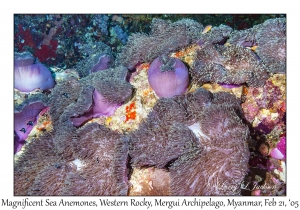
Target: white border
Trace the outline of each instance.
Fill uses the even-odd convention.
[[[213,14],[218,13],[267,13],[271,14],[276,13],[287,13],[287,87],[288,91],[287,98],[287,164],[287,197],[274,198],[278,201],[283,199],[287,204],[289,200],[297,200],[300,188],[298,178],[300,173],[298,161],[300,159],[298,149],[300,140],[299,137],[300,125],[299,121],[300,117],[299,112],[300,107],[299,100],[299,89],[296,85],[300,84],[299,80],[299,76],[300,69],[298,61],[300,60],[299,45],[300,40],[298,7],[287,1],[270,0],[264,1],[260,0],[246,1],[237,0],[233,1],[171,1],[160,0],[150,1],[123,1],[119,0],[105,1],[58,1],[54,0],[48,1],[19,0],[15,1],[1,1],[0,5],[1,11],[0,21],[1,33],[0,31],[1,75],[1,103],[0,114],[1,118],[0,159],[0,207],[2,199],[17,200],[21,200],[25,197],[13,197],[13,163],[12,159],[13,153],[13,67],[13,13],[20,13],[111,13],[115,14],[130,13],[162,13],[166,14],[171,13],[209,13]],[[66,200],[98,200],[98,197],[67,197]],[[258,197],[235,197],[236,200],[263,200],[266,198]],[[183,199],[187,197],[161,197],[165,200],[172,200]],[[213,197],[214,200],[223,200],[225,203],[229,197]],[[120,200],[128,200],[133,199],[130,197],[116,197]],[[50,200],[60,200],[60,197],[51,197]],[[148,197],[145,199],[154,201],[155,197]],[[39,196],[31,199],[40,200]],[[121,207],[127,209],[131,209],[131,207]],[[160,209],[168,209],[165,206]],[[209,199],[209,197],[205,197],[202,199]],[[25,209],[33,209],[33,208],[27,207]],[[147,209],[143,207],[137,209]],[[34,208],[36,209],[45,209],[43,208]],[[97,207],[103,209],[104,207]]]

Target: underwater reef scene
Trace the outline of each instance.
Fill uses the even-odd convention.
[[[210,195],[279,196],[286,195],[286,15],[149,15],[79,14],[75,15],[41,14],[15,14],[14,19],[14,196],[45,195],[73,195],[94,196],[98,195],[147,196],[197,196]]]

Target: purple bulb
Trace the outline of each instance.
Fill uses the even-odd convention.
[[[94,117],[105,116],[110,116],[114,114],[117,108],[118,108],[122,105],[120,104],[115,104],[111,103],[104,98],[102,94],[101,94],[95,89],[93,94],[94,108],[93,106]]]
[[[24,66],[15,66],[14,69],[14,87],[19,90],[23,92],[29,92],[39,88],[43,90],[49,89],[54,87],[55,83],[48,68],[44,66],[45,65],[38,63],[40,64],[35,64]]]
[[[112,57],[109,55],[104,54],[104,55],[101,56],[98,61],[93,67],[90,71],[91,72],[96,72],[102,70],[108,69],[112,65],[113,61]]]
[[[221,83],[217,83],[220,85],[225,88],[231,88],[229,89],[235,88],[237,88],[243,85],[231,84]]]
[[[14,124],[15,142],[15,147],[17,147],[18,148],[14,151],[19,151],[21,148],[23,144],[20,143],[24,143],[32,129],[36,124],[39,114],[43,109],[48,108],[41,102],[36,102],[26,106],[21,112],[15,112],[14,115]],[[20,144],[19,146],[17,145],[16,144]]]
[[[284,157],[285,160],[286,156],[286,137],[281,137],[279,143],[277,145],[277,149],[281,152]]]
[[[14,66],[25,66],[32,65],[34,62],[34,58],[32,54],[28,52],[24,51],[26,52],[19,53],[15,53],[14,56]]]
[[[281,137],[275,148],[273,148],[270,152],[270,156],[276,159],[286,159],[286,137],[284,136],[282,137]]]
[[[189,76],[187,68],[182,61],[176,58],[172,58],[164,55],[163,56],[156,58],[151,64],[148,71],[148,80],[151,87],[155,92],[158,97],[163,97],[170,98],[176,95],[179,95],[183,93],[187,90],[189,83]]]
[[[106,99],[95,89],[93,93],[93,103],[87,112],[86,112],[82,115],[78,117],[75,117],[71,118],[71,120],[74,126],[78,127],[82,125],[84,123],[93,118],[96,118],[102,116],[111,116],[115,113],[116,109],[120,107],[121,105],[122,104],[117,104],[111,103]]]
[[[22,147],[25,143],[25,140],[20,140],[19,136],[15,133],[17,132],[14,132],[14,154],[20,151]]]

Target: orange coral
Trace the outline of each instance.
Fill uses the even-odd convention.
[[[174,56],[177,58],[184,56],[184,53],[180,51],[178,52],[176,52]]]
[[[144,96],[149,96],[152,90],[151,88],[144,90],[143,93]]]
[[[278,109],[282,112],[286,112],[286,105],[285,101],[283,101],[280,108]]]
[[[47,126],[49,126],[47,125],[51,123],[51,121],[44,121],[40,127],[37,127],[37,130],[41,131],[45,131]]]
[[[132,102],[130,105],[126,106],[126,117],[125,122],[129,121],[131,118],[131,120],[135,120],[136,118],[136,113],[135,108],[136,110],[135,102]]]
[[[150,66],[150,64],[148,63],[143,63],[137,67],[136,70],[138,72],[144,69],[148,69]]]

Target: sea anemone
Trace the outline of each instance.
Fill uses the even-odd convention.
[[[205,108],[210,106],[213,98],[213,94],[205,89],[203,88],[198,88],[195,92],[187,94],[186,96],[187,104],[186,108],[188,117],[190,124],[196,123],[199,119],[200,115],[198,114],[202,113]]]
[[[78,72],[80,77],[84,77],[90,74],[91,73],[103,70],[108,69],[112,67],[114,63],[114,59],[112,55],[108,54],[99,53],[95,55],[92,55],[84,60],[79,62],[76,67],[76,69]]]
[[[226,92],[218,92],[213,94],[213,98],[212,103],[214,104],[221,105],[224,107],[232,107],[235,111],[239,117],[242,117],[244,112],[241,106],[241,100],[234,95]]]
[[[96,63],[90,71],[92,74],[92,72],[96,72],[102,70],[107,69],[111,67],[113,62],[113,57],[109,55],[104,55],[106,54],[99,56],[97,56],[97,58],[98,62]]]
[[[52,77],[51,73],[47,67],[40,63],[32,64],[33,60],[31,56],[27,53],[25,55],[25,53],[21,55],[17,53],[15,53],[15,57],[14,76],[14,87],[19,90],[23,92],[30,92],[34,90],[39,88],[43,90],[45,90],[50,89],[54,87],[55,83],[54,79]]]
[[[76,171],[76,166],[75,168],[74,164],[61,162],[55,162],[48,166],[47,166],[40,171],[37,175],[33,183],[29,189],[28,191],[28,195],[33,196],[53,196],[62,195],[62,192],[64,188],[66,178],[69,173],[72,172]]]
[[[130,142],[129,153],[132,159],[131,160],[132,166],[136,167],[155,166],[159,168],[163,168],[170,162],[176,159],[182,155],[191,151],[195,149],[199,144],[196,137],[188,127],[182,124],[176,123],[171,124],[173,125],[165,125],[153,122],[154,119],[148,118],[146,123],[140,126],[139,130],[136,131],[130,134]]]
[[[14,171],[14,195],[28,196],[28,192],[41,170],[48,166],[53,165],[59,161],[59,157],[56,156],[56,152],[53,140],[53,133],[44,133],[37,138],[31,139],[30,143],[24,145],[24,152],[23,152],[15,158]]]
[[[152,167],[143,169],[134,168],[130,179],[130,183],[132,183],[132,187],[129,190],[129,196],[169,196],[170,194],[170,179],[169,172],[164,169],[154,168],[156,167]]]
[[[207,45],[207,46],[198,50],[196,55],[195,60],[191,67],[190,72],[192,79],[192,83],[199,84],[197,85],[202,85],[203,83],[212,81],[213,76],[214,72],[219,72],[220,76],[227,74],[225,73],[227,72],[223,69],[222,62],[222,57],[214,45]]]
[[[67,184],[63,194],[68,195],[127,195],[128,187],[128,176],[127,174],[128,170],[126,165],[128,160],[128,138],[103,126],[96,123],[91,123],[81,128],[78,129],[72,140],[73,149],[75,158],[80,161],[83,165],[82,167],[77,169],[77,171],[69,174],[66,180]]]
[[[241,190],[240,185],[247,173],[247,165],[249,157],[249,151],[238,148],[234,151],[228,151],[214,148],[209,150],[205,150],[197,153],[188,154],[180,158],[171,166],[170,171],[171,195],[197,196],[218,195],[240,195]],[[247,148],[246,144],[244,148]]]
[[[70,142],[73,137],[74,132],[76,132],[77,127],[81,126],[86,122],[94,117],[105,116],[113,114],[117,107],[125,102],[131,97],[133,90],[131,85],[125,80],[127,72],[126,68],[122,66],[118,66],[118,67],[96,72],[77,81],[76,78],[71,77],[61,85],[54,88],[54,90],[50,96],[52,103],[55,103],[55,99],[59,99],[60,105],[64,107],[63,111],[59,109],[50,111],[51,119],[53,114],[53,116],[56,120],[54,127],[56,134],[54,138],[55,145],[58,153],[67,159],[71,159],[73,155],[72,147]],[[74,88],[72,93],[72,87]]]
[[[204,47],[208,45],[219,44],[224,44],[232,31],[232,28],[226,25],[221,24],[220,26],[216,27],[212,27],[210,31],[203,34],[201,34],[200,38],[197,42],[197,43],[200,47]]]
[[[105,99],[101,93],[100,93],[95,89],[93,92],[93,103],[89,109],[89,110],[79,117],[75,117],[71,119],[73,123],[73,125],[77,127],[81,125],[85,122],[93,118],[96,118],[102,116],[109,116],[113,115],[117,108],[121,106],[121,104],[113,104],[107,101],[107,99]]]
[[[283,38],[282,39],[278,39],[270,40],[267,44],[261,45],[258,47],[256,51],[258,55],[262,60],[263,62],[267,67],[269,72],[276,73],[285,73],[286,71],[286,40],[287,39]]]
[[[15,153],[19,151],[33,128],[36,125],[39,114],[43,109],[47,108],[47,97],[42,94],[36,94],[31,97],[27,99],[21,104],[16,107],[15,106],[14,118],[14,122],[15,144]]]
[[[228,41],[228,43],[250,48],[251,47],[255,46],[254,50],[265,65],[268,71],[274,73],[285,73],[286,69],[286,18],[275,18],[267,20],[263,23],[255,26],[249,29],[239,31],[235,31],[230,34],[230,38]]]
[[[263,86],[265,82],[269,76],[264,65],[261,63],[255,53],[250,50],[237,45],[233,45],[225,46],[216,45],[214,50],[213,48],[206,50],[205,48],[200,50],[197,54],[197,59],[191,69],[191,73],[193,81],[200,84],[204,82],[210,82],[226,84],[234,84],[238,85],[246,83],[250,86]],[[208,54],[212,55],[211,61],[207,60]]]
[[[185,123],[187,120],[187,114],[185,106],[182,102],[183,101],[181,97],[179,96],[175,96],[172,98],[160,98],[157,102],[153,108],[153,111],[148,115],[153,115],[158,118],[166,124],[171,124],[174,122]]]
[[[183,155],[170,166],[171,190],[172,195],[220,195],[239,195],[241,190],[240,185],[247,173],[247,165],[250,155],[246,141],[249,139],[249,130],[243,123],[229,103],[228,106],[213,104],[206,108],[202,114],[199,123],[194,125],[199,127],[192,129],[198,133],[198,138],[200,142],[200,146],[203,150],[195,150]]]
[[[91,73],[111,68],[114,66],[114,58],[112,55],[111,48],[102,42],[97,42],[92,44],[86,44],[80,47],[79,51],[84,55],[86,56],[85,58],[77,63],[75,68],[81,78],[87,76]]]
[[[260,28],[261,28],[261,24],[257,25],[252,28],[243,30],[234,30],[229,36],[227,43],[237,45],[244,47],[249,47],[256,46],[258,45],[257,40],[257,33]]]
[[[167,56],[163,55],[155,59],[151,64],[148,70],[148,80],[151,87],[155,92],[158,97],[172,97],[175,95],[179,95],[183,93],[187,90],[189,83],[189,77],[188,70],[182,61],[176,58],[171,58]]]
[[[273,18],[275,19],[271,19],[267,20],[262,24],[257,33],[257,37],[258,43],[259,45],[263,45],[268,44],[270,40],[277,39],[285,39],[286,37],[286,18]]]
[[[53,133],[46,133],[38,138],[33,138],[30,143],[26,145],[23,153],[15,159],[15,164],[14,179],[15,195],[109,195],[127,195],[128,187],[127,165],[128,157],[128,138],[95,123],[81,128],[75,132],[71,141],[74,151],[74,158],[68,160],[57,155],[53,139]]]
[[[187,46],[192,43],[195,43],[199,39],[201,31],[203,30],[203,26],[199,23],[195,21],[188,19],[183,19],[179,21],[173,23],[170,21],[154,18],[151,24],[151,31],[149,35],[141,33],[136,33],[129,36],[127,44],[123,48],[121,52],[117,58],[117,64],[121,64],[125,66],[130,69],[134,69],[138,65],[144,62],[150,62],[159,56],[163,55]]]
[[[51,119],[53,122],[57,122],[59,118],[65,110],[67,106],[68,106],[73,103],[78,99],[82,86],[79,82],[78,79],[72,76],[67,76],[63,81],[59,83],[51,90],[51,94],[49,95],[50,113]]]
[[[18,53],[14,53],[14,66],[28,66],[33,64],[35,60],[33,56],[30,52],[24,51],[26,52]]]
[[[232,107],[228,102],[227,106],[221,105],[217,105],[213,104],[208,108],[201,114],[201,118],[199,122],[201,127],[201,129],[204,135],[210,138],[210,140],[206,142],[201,141],[202,145],[208,146],[209,145],[215,147],[223,148],[226,147],[231,147],[227,144],[231,143],[229,139],[234,139],[233,136],[240,141],[246,141],[249,134],[248,128],[243,124],[241,120],[236,113],[236,111],[233,106]],[[221,139],[227,139],[229,142],[219,140]],[[238,142],[233,142],[234,145]],[[218,119],[224,119],[221,121]]]
[[[93,102],[92,96],[94,89],[93,87],[88,85],[89,86],[83,86],[80,90],[79,96],[76,101],[75,101],[67,106],[56,122],[56,124],[54,127],[55,131],[56,129],[56,134],[54,138],[55,145],[58,153],[62,155],[67,159],[72,159],[73,157],[73,151],[71,143],[73,136],[76,131],[76,126],[75,128],[72,121],[72,117],[77,117],[82,115],[89,110]]]
[[[257,34],[258,44],[257,52],[258,56],[262,59],[263,63],[267,66],[269,71],[273,73],[285,73],[286,69],[286,18],[274,18],[276,19],[271,19],[264,22],[261,27]]]
[[[73,125],[77,127],[81,125],[92,118],[96,118],[102,116],[110,116],[114,114],[116,110],[120,106],[131,97],[133,90],[131,84],[126,81],[125,82],[124,67],[117,67],[116,69],[112,69],[104,70],[100,72],[96,72],[86,77],[81,81],[82,87],[79,99],[75,102],[75,106],[80,107],[80,111],[76,108],[74,109],[78,111],[70,110],[74,115],[70,115],[72,118]],[[85,93],[81,92],[83,91],[88,91]],[[92,92],[92,87],[94,89]],[[113,71],[117,71],[113,73]]]

